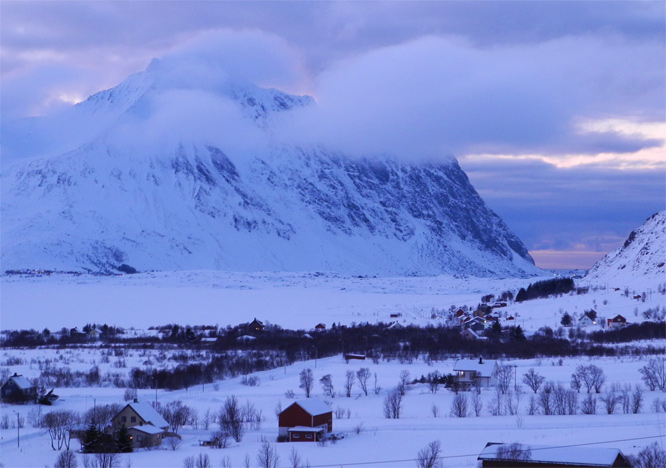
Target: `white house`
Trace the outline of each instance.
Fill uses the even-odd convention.
[[[458,359],[453,369],[455,378],[460,386],[464,388],[468,388],[472,386],[488,387],[496,385],[495,372],[497,368],[497,362],[493,360],[486,360],[481,358],[477,359]]]

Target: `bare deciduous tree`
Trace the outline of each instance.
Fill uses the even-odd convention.
[[[434,394],[437,393],[439,387],[441,375],[438,371],[434,371],[434,372],[428,375],[428,380],[430,392]]]
[[[366,397],[368,394],[368,388],[367,384],[370,377],[370,372],[369,368],[361,368],[356,372],[356,376],[359,384]]]
[[[462,418],[467,417],[468,411],[468,403],[467,396],[463,393],[458,393],[453,398],[450,411],[452,416]]]
[[[439,441],[433,441],[425,447],[418,452],[416,460],[417,468],[441,468],[442,464],[440,457],[441,449],[441,445]]]
[[[473,412],[476,417],[479,417],[482,411],[483,405],[483,401],[482,401],[480,392],[476,390],[473,390],[472,393],[471,400],[471,404]]]
[[[334,387],[332,382],[332,378],[331,374],[326,374],[320,379],[320,383],[322,387],[325,396],[332,398],[336,397],[335,396],[335,392]]]
[[[47,428],[51,441],[52,450],[61,450],[64,446],[66,450],[69,450],[71,438],[71,430],[76,423],[80,420],[77,414],[68,410],[57,410],[45,414],[43,418],[43,426]]]
[[[637,454],[633,459],[632,466],[636,468],[666,468],[666,452],[656,441],[654,443],[646,447]]]
[[[581,402],[581,413],[586,414],[596,414],[596,403],[597,405],[596,399],[592,394],[588,394],[586,398]]]
[[[602,387],[605,382],[606,378],[602,369],[595,365],[591,364],[589,365],[580,365],[576,367],[576,372],[572,376],[572,388],[575,385],[584,385],[588,393],[591,393],[592,389],[594,389],[596,393],[600,393]]]
[[[499,387],[496,387],[492,398],[489,403],[488,408],[491,415],[495,416],[499,416],[503,415],[504,409],[504,396]]]
[[[374,381],[373,390],[375,395],[377,395],[381,392],[381,388],[378,384],[378,377],[376,371],[374,374]]]
[[[650,391],[658,389],[662,391],[666,390],[666,381],[665,358],[655,358],[649,360],[647,365],[639,369],[642,376],[642,379]]]
[[[537,402],[542,411],[544,415],[553,415],[553,401],[552,397],[553,389],[553,384],[549,382],[546,382],[538,394],[538,398]]]
[[[196,463],[195,467],[198,468],[211,468],[211,462],[209,456],[206,454],[199,454],[198,458],[196,459]]]
[[[118,453],[96,453],[94,456],[84,455],[83,460],[84,464],[84,468],[117,468],[120,462],[120,457]]]
[[[507,365],[498,365],[496,369],[494,374],[497,381],[497,386],[501,391],[505,395],[510,386],[513,375],[513,370],[511,366]]]
[[[314,377],[311,369],[303,369],[299,374],[299,382],[300,380],[299,388],[305,390],[306,398],[310,398],[311,393],[314,381]]]
[[[605,395],[600,398],[603,404],[607,414],[614,414],[616,407],[621,401],[621,395],[616,392],[615,388],[611,387],[611,390],[607,391]]]
[[[522,380],[534,393],[538,393],[538,391],[541,386],[545,382],[546,378],[535,372],[532,367],[527,373],[525,373]]]
[[[302,458],[295,448],[293,447],[292,446],[290,453],[289,461],[291,468],[303,468],[302,462]]]
[[[260,468],[277,468],[279,461],[279,457],[276,449],[268,442],[264,442],[259,450],[257,454],[257,461]]]
[[[389,390],[385,398],[383,407],[384,411],[384,417],[391,419],[399,419],[401,414],[403,394],[401,393],[399,388],[393,388],[395,389]]]
[[[234,395],[226,398],[223,408],[220,410],[219,419],[220,429],[224,432],[228,433],[236,442],[240,442],[244,432],[244,425],[240,407],[238,401]]]
[[[403,370],[400,372],[398,388],[402,396],[404,396],[406,391],[406,387],[409,382],[410,378],[410,372],[407,370]]]
[[[632,406],[631,408],[633,413],[635,414],[639,413],[642,406],[643,400],[643,390],[640,385],[636,385],[632,394]]]
[[[347,370],[345,376],[345,378],[346,376],[344,388],[345,386],[346,397],[351,397],[351,392],[356,379],[355,374],[355,372],[351,370]]]
[[[69,450],[61,451],[58,456],[54,465],[54,468],[77,468],[78,464],[75,453]]]
[[[192,409],[188,406],[183,404],[179,399],[168,403],[160,408],[160,413],[169,424],[173,432],[176,433],[188,422],[192,415]]]
[[[529,461],[531,458],[531,451],[529,448],[525,447],[518,443],[514,443],[510,444],[503,444],[497,447],[497,451],[496,454],[498,459],[506,460],[519,461]]]

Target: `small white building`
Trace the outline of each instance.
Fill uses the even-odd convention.
[[[468,388],[474,386],[478,386],[486,388],[496,384],[495,372],[497,368],[497,362],[493,360],[485,360],[481,357],[478,359],[459,359],[454,366],[454,375],[459,385],[463,388]]]

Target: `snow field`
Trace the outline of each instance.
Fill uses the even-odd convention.
[[[157,398],[162,404],[179,399],[203,416],[207,409],[217,413],[228,396],[235,394],[243,405],[247,400],[262,412],[263,420],[260,431],[247,431],[241,443],[231,443],[227,449],[199,448],[199,441],[207,438],[218,427],[213,424],[208,431],[187,426],[181,430],[183,441],[175,452],[165,446],[152,450],[142,450],[121,456],[122,466],[130,462],[132,467],[181,467],[185,457],[201,453],[208,454],[214,466],[218,466],[223,457],[229,456],[234,467],[242,467],[245,456],[249,455],[252,465],[256,466],[256,454],[264,439],[274,443],[277,436],[276,408],[280,403],[283,409],[293,402],[285,393],[292,390],[298,400],[305,394],[299,387],[299,371],[311,368],[315,378],[312,397],[323,398],[319,378],[331,373],[336,391],[343,392],[345,371],[367,367],[377,375],[381,391],[377,396],[372,392],[373,378],[369,381],[369,396],[363,396],[360,387],[355,385],[350,399],[340,395],[328,401],[334,412],[340,407],[345,411],[342,419],[334,418],[334,431],[347,434],[343,440],[322,447],[314,443],[292,444],[274,444],[281,458],[280,467],[289,466],[289,454],[292,446],[313,466],[343,466],[348,463],[382,462],[372,466],[416,466],[412,460],[418,451],[431,441],[440,440],[445,458],[444,467],[476,467],[476,457],[487,442],[515,442],[551,445],[582,444],[657,436],[661,438],[602,443],[594,446],[620,448],[626,454],[632,454],[656,440],[663,444],[666,430],[666,413],[652,413],[651,402],[665,397],[663,393],[646,391],[642,413],[636,414],[604,414],[599,401],[597,415],[551,416],[527,416],[527,406],[531,390],[522,385],[524,391],[517,416],[489,416],[488,405],[495,390],[483,389],[482,396],[484,407],[480,417],[456,418],[449,415],[453,393],[441,387],[435,395],[430,392],[427,384],[409,385],[403,403],[403,415],[397,420],[384,419],[382,407],[386,390],[396,385],[403,370],[409,371],[412,379],[431,372],[451,373],[454,359],[427,364],[421,360],[412,363],[359,361],[346,362],[337,356],[315,361],[298,362],[293,365],[254,374],[260,378],[260,386],[252,387],[241,385],[241,377],[172,392],[157,390]],[[538,360],[517,360],[508,362],[517,366],[518,384],[526,371],[532,368],[549,380],[567,385],[576,365],[593,363],[603,368],[607,378],[606,387],[616,382],[634,384],[641,382],[638,370],[647,359],[624,358],[564,358],[561,366],[558,358],[545,358]],[[20,432],[20,449],[17,445],[16,427],[0,430],[3,465],[7,468],[52,466],[57,454],[52,450],[45,430],[32,428],[28,423]],[[82,412],[94,405],[122,403],[124,389],[87,387],[55,389],[61,397],[52,409],[67,409]],[[15,411],[26,417],[34,405],[18,406],[1,405],[1,412],[15,418]],[[85,368],[96,353],[77,349],[70,358]],[[33,378],[40,371],[25,364],[9,368]],[[156,396],[154,389],[139,390],[139,400],[153,401]],[[9,354],[23,356],[26,351],[4,350],[3,362]],[[36,350],[46,359],[54,350]],[[433,404],[439,408],[439,417],[435,418],[432,412]],[[79,450],[79,441],[72,441],[72,448]],[[360,424],[363,428],[358,435],[355,430]],[[82,467],[82,454],[77,454]]]
[[[192,271],[188,272],[159,272],[113,277],[55,275],[48,277],[0,277],[2,292],[2,330],[29,329],[58,331],[62,327],[79,327],[94,322],[123,327],[145,328],[174,322],[183,325],[233,325],[249,322],[254,318],[286,328],[309,330],[321,321],[330,327],[333,322],[345,324],[365,322],[373,323],[394,321],[392,314],[401,313],[400,324],[437,325],[445,319],[431,319],[433,310],[447,310],[452,306],[477,306],[485,293],[499,294],[507,290],[517,292],[519,288],[547,277],[522,279],[461,278],[450,276],[422,277],[389,277],[365,278],[306,273],[233,273],[213,271]],[[503,314],[516,316],[516,321],[502,325],[520,325],[527,332],[533,332],[544,326],[559,328],[562,314],[567,312],[576,319],[586,310],[595,309],[600,317],[612,318],[620,313],[631,323],[643,321],[642,313],[649,308],[664,308],[664,296],[658,293],[655,285],[646,284],[643,288],[630,288],[629,297],[624,296],[624,284],[621,291],[614,291],[613,285],[602,284],[598,289],[582,295],[572,295],[509,304],[507,308],[497,309]],[[634,294],[646,294],[646,301],[632,299]],[[594,331],[600,327],[588,327],[587,331]],[[581,280],[582,287],[590,285]]]

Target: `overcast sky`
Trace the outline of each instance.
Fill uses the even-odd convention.
[[[201,79],[222,73],[293,93],[313,95],[318,107],[302,117],[311,137],[353,153],[392,152],[406,159],[436,159],[454,155],[486,202],[526,244],[541,267],[589,267],[601,255],[621,245],[627,235],[653,213],[665,208],[666,131],[665,116],[665,3],[661,1],[539,1],[316,2],[128,1],[48,2],[3,0],[0,7],[2,120],[48,114],[82,100],[94,92],[117,85],[130,74],[144,70],[154,57],[173,64],[201,64]]]

